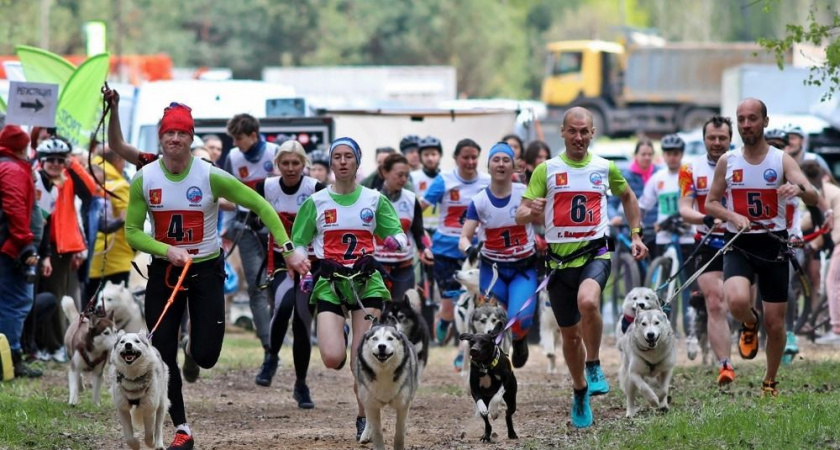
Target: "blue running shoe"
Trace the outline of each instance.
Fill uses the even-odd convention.
[[[786,334],[786,344],[784,350],[784,355],[796,355],[799,351],[796,335],[793,332],[789,331]]]
[[[595,364],[593,365],[587,365],[585,370],[586,380],[588,384],[588,391],[590,395],[594,396],[607,394],[610,390],[609,383],[602,370],[600,364]]]
[[[436,340],[441,347],[445,343],[451,322],[446,320],[439,319],[436,328],[435,332],[436,336]]]
[[[580,391],[575,390],[573,396],[573,401],[571,413],[571,422],[574,427],[579,428],[586,428],[591,426],[593,422],[593,417],[589,400],[591,389],[584,389]]]
[[[456,372],[461,372],[463,367],[464,358],[464,354],[463,353],[459,351],[456,357],[453,362],[455,369]]]

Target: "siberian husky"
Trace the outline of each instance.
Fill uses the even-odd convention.
[[[639,312],[618,345],[621,350],[621,364],[619,374],[620,385],[626,396],[627,406],[626,417],[632,417],[636,414],[635,397],[638,392],[647,400],[652,407],[665,411],[669,408],[668,395],[671,379],[676,362],[675,343],[670,322],[662,310],[654,309]]]
[[[103,371],[116,338],[116,333],[111,313],[109,317],[89,316],[80,316],[75,303],[72,297],[66,296],[62,298],[61,305],[65,315],[69,321],[69,325],[66,331],[64,341],[70,359],[68,369],[69,405],[76,405],[79,401],[79,393],[82,387],[82,373],[89,373],[91,377],[93,402],[98,406],[100,402],[100,393],[103,377]]]
[[[135,333],[145,326],[141,310],[132,293],[124,283],[115,284],[107,280],[100,294],[106,312],[112,312],[117,330],[123,330],[128,333]]]
[[[149,448],[164,449],[163,427],[169,404],[167,392],[169,376],[168,367],[163,363],[159,351],[150,344],[146,337],[145,329],[138,333],[126,333],[120,330],[110,358],[111,364],[111,390],[113,402],[116,408],[126,442],[131,449],[136,450],[140,448],[139,440],[134,436],[134,427],[144,429],[144,442]]]
[[[405,335],[398,330],[393,321],[375,322],[373,327],[365,333],[358,348],[353,370],[358,382],[358,393],[363,405],[367,419],[365,427],[360,439],[360,443],[372,442],[375,450],[385,449],[382,431],[381,412],[384,406],[389,405],[395,409],[397,414],[395,430],[394,450],[404,450],[405,444],[406,422],[410,405],[417,389],[419,380],[417,356],[414,347]]]
[[[646,287],[636,287],[626,294],[623,304],[621,319],[617,321],[615,335],[617,344],[626,332],[630,324],[632,324],[639,312],[646,310],[661,309],[661,304],[658,296],[654,290]]]
[[[414,346],[418,359],[418,377],[422,377],[422,371],[428,363],[428,357],[430,341],[430,332],[427,324],[425,320],[419,312],[412,304],[415,296],[419,299],[419,295],[415,289],[411,289],[406,293],[403,301],[398,301],[386,302],[382,312],[382,316],[383,320],[389,317],[393,318],[399,331],[405,335]]]
[[[552,374],[556,373],[556,347],[561,341],[561,335],[560,328],[553,310],[550,303],[548,292],[544,290],[539,293],[538,297],[540,304],[540,344],[548,360],[548,366],[547,373]]]

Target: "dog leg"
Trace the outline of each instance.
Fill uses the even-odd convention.
[[[103,381],[103,377],[102,373],[96,373],[94,372],[91,380],[92,386],[92,396],[93,402],[96,406],[100,406],[100,394],[101,386]]]
[[[130,413],[130,409],[126,409],[120,408],[118,411],[118,418],[121,424],[126,442],[130,449],[135,450],[140,450],[140,443],[138,439],[134,437],[134,432]]]
[[[482,417],[485,423],[485,430],[484,434],[481,439],[482,442],[491,442],[492,428],[489,419],[487,415],[483,415]]]
[[[673,372],[672,370],[668,370],[659,376],[659,384],[661,390],[659,400],[659,409],[662,411],[668,411],[669,409],[668,396],[670,385],[671,380]]]
[[[370,433],[371,438],[372,448],[375,450],[384,450],[385,448],[384,439],[382,431],[381,416],[381,407],[374,407],[369,410],[366,408],[367,419],[366,424],[366,428],[370,428],[371,434]]]
[[[147,447],[153,448],[155,445],[154,436],[156,417],[153,417],[153,413],[149,411],[144,410],[142,416],[144,427],[144,442]]]
[[[508,433],[508,439],[518,439],[518,436],[514,429],[512,417],[517,408],[516,402],[517,386],[515,378],[512,383],[507,383],[503,397],[506,404],[506,422]]]
[[[77,405],[79,401],[79,392],[81,381],[81,373],[75,371],[71,368],[68,372],[68,378],[69,398],[68,403],[73,406]]]
[[[164,450],[165,448],[163,434],[164,424],[164,420],[166,416],[167,410],[166,402],[162,400],[156,410],[155,414],[154,435],[155,449],[160,450]]]
[[[627,404],[626,415],[627,418],[631,418],[635,415],[637,410],[635,406],[636,386],[631,382],[626,382],[625,384],[626,406]]]
[[[628,376],[630,383],[634,384],[644,398],[648,401],[651,406],[655,408],[659,406],[659,399],[657,395],[653,390],[649,384],[644,380],[642,376],[636,373],[630,372]]]
[[[405,437],[407,426],[407,418],[409,406],[407,404],[395,409],[397,414],[396,419],[394,442],[394,450],[404,450],[405,446]]]

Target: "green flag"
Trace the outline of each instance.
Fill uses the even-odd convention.
[[[55,84],[59,85],[59,93],[61,93],[64,86],[69,80],[76,69],[72,64],[60,56],[48,51],[38,48],[23,45],[19,45],[14,48],[21,62],[27,82],[34,82]]]
[[[5,102],[3,98],[1,96],[0,98],[0,113],[4,113],[5,114],[7,107]]]
[[[77,146],[86,147],[90,139],[90,133],[93,131],[102,99],[101,89],[109,71],[110,55],[105,53],[87,59],[74,73],[61,91],[56,112],[56,125],[58,134],[66,138]]]

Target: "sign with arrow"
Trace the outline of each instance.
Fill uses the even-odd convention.
[[[19,82],[11,81],[9,89],[9,96],[6,123],[20,125],[27,125],[51,128],[55,127],[56,108],[58,101],[58,84]]]

